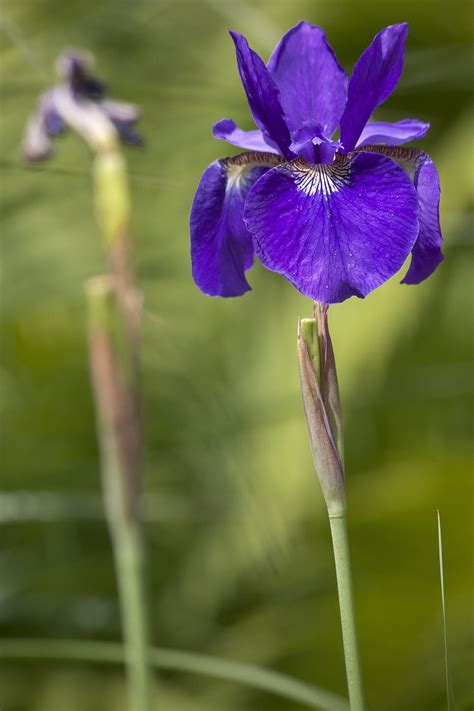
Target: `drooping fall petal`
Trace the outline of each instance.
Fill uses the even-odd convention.
[[[440,183],[438,173],[434,164],[429,156],[425,154],[421,154],[417,162],[414,178],[414,184],[417,194],[419,209],[419,232],[414,246],[412,250],[412,259],[409,269],[402,282],[408,284],[417,284],[429,277],[444,259],[441,249],[443,241],[439,219]]]
[[[415,190],[407,174],[391,158],[363,153],[331,164],[314,165],[298,160],[274,168],[261,178],[247,196],[244,219],[254,238],[255,251],[265,267],[284,275],[302,294],[322,303],[340,302],[354,295],[363,297],[382,284],[399,270],[412,248],[418,234],[417,199]]]
[[[204,293],[211,296],[236,296],[241,295],[250,289],[245,276],[245,271],[252,267],[254,251],[251,236],[243,220],[244,203],[251,186],[270,168],[277,164],[279,159],[271,154],[246,153],[236,157],[215,161],[206,170],[202,176],[193,203],[190,219],[192,269],[195,282]]]

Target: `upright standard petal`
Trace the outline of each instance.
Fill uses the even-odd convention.
[[[288,158],[293,157],[290,148],[290,135],[284,117],[280,101],[278,90],[263,61],[249,46],[245,37],[236,32],[230,31],[231,36],[235,44],[237,60],[240,75],[248,100],[251,111],[256,124],[263,132],[267,139],[277,144],[283,154]]]
[[[192,268],[194,281],[204,293],[211,296],[239,296],[250,289],[244,272],[252,266],[254,253],[251,236],[243,222],[243,213],[244,203],[249,190],[260,177],[271,167],[277,165],[280,159],[272,154],[260,153],[245,153],[235,157],[215,161],[207,168],[202,177],[195,196],[190,216]]]
[[[361,153],[330,164],[312,165],[299,159],[274,168],[261,178],[248,195],[245,206],[244,219],[253,236],[256,254],[268,269],[281,273],[304,295],[322,303],[338,303],[354,295],[363,297],[390,278],[400,269],[413,246],[418,233],[417,202],[415,190],[408,176],[393,160],[378,155]]]
[[[363,53],[355,65],[349,84],[347,104],[341,119],[341,141],[347,153],[354,148],[363,129],[374,110],[390,96],[399,81],[403,67],[405,42],[408,31],[407,22],[387,27],[377,34],[371,44]]]
[[[434,164],[428,155],[422,153],[418,159],[414,177],[414,185],[417,192],[419,211],[419,233],[412,251],[412,259],[409,269],[401,283],[416,284],[430,276],[444,259],[441,249],[443,241],[439,219],[440,185],[439,176]]]
[[[213,136],[217,139],[224,140],[232,145],[242,148],[254,151],[261,151],[279,154],[280,152],[275,143],[266,138],[262,131],[258,129],[256,130],[245,131],[241,129],[231,119],[223,119],[213,126]]]
[[[347,78],[344,71],[339,65],[335,55],[322,29],[303,21],[288,31],[282,38],[272,54],[268,64],[268,69],[280,92],[280,99],[290,132],[300,128],[304,122],[312,120],[318,122],[326,135],[331,136],[338,125],[346,102],[346,92]]]
[[[391,146],[395,146],[421,138],[425,136],[430,127],[430,124],[414,119],[404,119],[394,123],[386,122],[371,122],[367,124],[363,130],[357,143],[357,147],[373,144],[385,144]]]

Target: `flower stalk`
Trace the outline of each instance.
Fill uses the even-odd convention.
[[[23,142],[23,154],[28,161],[44,160],[53,154],[52,139],[70,128],[83,138],[94,156],[93,175],[97,219],[104,239],[108,268],[108,272],[87,282],[89,354],[106,514],[111,536],[117,577],[129,686],[131,711],[150,711],[152,681],[148,656],[147,616],[143,574],[145,553],[141,523],[141,455],[140,376],[139,368],[142,295],[135,282],[131,256],[130,199],[126,166],[120,150],[120,142],[140,145],[142,140],[133,127],[140,114],[134,105],[105,98],[105,85],[91,75],[93,56],[83,52],[61,54],[56,63],[58,82],[40,96],[36,110],[28,120]]]
[[[315,303],[313,318],[300,320],[298,326],[298,349],[301,389],[313,458],[327,507],[330,525],[335,562],[347,682],[351,711],[366,711],[366,707],[356,627],[351,565],[348,538],[343,460],[342,422],[339,392],[334,354],[328,327],[327,306]]]
[[[112,145],[109,150],[97,152],[94,165],[94,181],[97,218],[104,237],[109,273],[91,280],[86,285],[89,309],[89,341],[90,363],[96,409],[98,438],[101,455],[103,487],[106,511],[112,542],[120,602],[131,709],[135,711],[148,711],[151,707],[151,679],[148,655],[148,630],[144,584],[144,568],[145,554],[140,510],[141,474],[141,440],[139,386],[139,357],[142,296],[135,283],[131,259],[130,206],[125,165],[118,148]]]
[[[336,572],[343,642],[347,682],[351,711],[366,711],[366,706],[356,626],[351,564],[350,557],[346,513],[336,516],[329,516]]]
[[[144,565],[144,548],[140,522],[138,492],[137,425],[132,408],[134,404],[124,372],[127,358],[113,277],[105,275],[89,280],[86,285],[89,317],[89,346],[90,364],[96,408],[98,438],[101,456],[103,487],[107,519],[111,534],[118,585],[128,674],[131,709],[141,711],[150,710],[150,684],[147,655],[148,641],[143,569]]]

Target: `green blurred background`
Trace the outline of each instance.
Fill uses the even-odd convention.
[[[473,647],[472,322],[474,299],[472,269],[472,2],[309,0],[81,0],[4,0],[0,36],[2,48],[1,183],[1,317],[0,640],[21,636],[120,640],[117,599],[108,535],[101,507],[98,460],[87,366],[83,281],[103,270],[103,252],[93,213],[88,149],[73,135],[56,142],[56,157],[46,165],[25,168],[18,153],[24,124],[41,90],[52,80],[52,60],[66,46],[90,48],[114,98],[137,102],[143,109],[144,150],[127,150],[133,193],[137,267],[146,298],[143,365],[146,448],[147,527],[152,635],[155,643],[266,665],[342,694],[346,693],[333,563],[326,515],[310,457],[299,394],[295,350],[296,318],[310,313],[311,305],[281,278],[256,265],[249,275],[253,291],[238,300],[209,299],[200,293],[191,280],[188,238],[188,210],[201,172],[215,158],[234,151],[211,138],[211,124],[230,116],[246,129],[252,126],[227,29],[237,28],[266,59],[281,33],[302,18],[323,26],[347,71],[381,26],[404,20],[411,22],[405,71],[397,92],[377,114],[384,120],[417,117],[433,124],[424,145],[438,164],[443,189],[442,208],[446,260],[435,275],[419,287],[400,286],[397,277],[363,301],[353,299],[330,310],[344,404],[350,529],[363,662],[371,708],[377,711],[436,711],[446,709],[435,509],[440,508],[443,524],[449,636],[458,709],[473,709]],[[65,663],[0,663],[0,708],[4,711],[121,711],[126,709],[121,669]],[[176,673],[163,673],[159,681],[162,711],[297,711],[303,707],[237,685]]]

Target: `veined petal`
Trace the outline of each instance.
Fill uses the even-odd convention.
[[[223,119],[213,126],[213,136],[218,139],[224,140],[232,145],[254,151],[261,151],[279,154],[279,150],[275,143],[266,138],[262,131],[258,129],[256,130],[245,131],[241,129],[231,119]]]
[[[377,155],[361,153],[330,164],[312,165],[299,159],[272,169],[258,181],[248,195],[245,206],[244,219],[253,236],[256,254],[268,269],[281,273],[304,295],[323,303],[341,302],[353,295],[363,297],[390,278],[400,269],[413,246],[418,232],[417,205],[416,193],[408,176],[393,160]]]
[[[282,38],[273,52],[268,64],[268,69],[280,92],[280,100],[290,131],[297,129],[307,120],[317,121],[322,127],[324,133],[330,137],[338,125],[346,102],[346,94],[347,78],[344,71],[338,63],[335,55],[322,29],[303,21],[288,31]]]
[[[404,119],[394,123],[386,122],[371,122],[367,124],[363,130],[357,143],[357,147],[373,144],[384,144],[394,146],[421,138],[425,136],[430,127],[430,124],[414,119]]]
[[[412,259],[409,269],[401,283],[416,284],[430,276],[444,259],[441,249],[443,241],[439,218],[440,182],[437,170],[429,155],[416,148],[394,147],[379,145],[365,146],[362,151],[368,151],[387,156],[402,162],[402,165],[415,167],[413,181],[417,196],[418,206],[419,231],[412,252]]]
[[[419,233],[412,251],[412,259],[409,269],[401,283],[416,284],[430,276],[444,259],[441,249],[443,241],[439,219],[440,185],[439,176],[435,166],[428,154],[421,154],[417,162],[414,178],[414,185],[417,192],[419,211]]]
[[[253,249],[252,238],[243,220],[244,202],[251,187],[269,168],[277,165],[281,159],[270,153],[245,153],[234,157],[214,161],[204,172],[196,192],[190,216],[192,269],[195,282],[204,293],[211,296],[239,296],[250,289],[245,276],[245,271],[251,267],[253,262]]]
[[[405,42],[408,31],[407,22],[387,27],[377,34],[370,45],[363,53],[356,64],[349,82],[347,103],[341,119],[341,141],[346,151],[351,151],[355,146],[364,127],[374,110],[390,96],[398,82],[403,68]]]
[[[237,60],[240,75],[254,120],[266,137],[278,145],[281,152],[288,158],[293,156],[289,148],[290,142],[290,135],[284,117],[277,88],[263,61],[249,46],[245,37],[236,32],[230,31],[231,36],[235,44]]]

